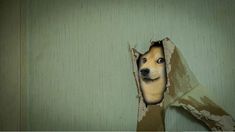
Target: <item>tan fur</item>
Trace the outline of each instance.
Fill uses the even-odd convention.
[[[140,74],[140,81],[143,94],[146,103],[158,103],[163,98],[163,94],[165,89],[166,79],[165,67],[165,63],[159,64],[155,61],[160,58],[164,58],[163,49],[160,47],[152,47],[149,51],[140,58],[140,70],[144,68],[148,68],[150,70],[149,77],[149,78],[153,79],[160,78],[158,79],[153,81],[149,81],[147,82],[143,80],[143,76],[142,78]],[[147,60],[144,64],[142,60],[144,58],[148,59]]]

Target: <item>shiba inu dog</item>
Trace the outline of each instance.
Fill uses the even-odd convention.
[[[139,73],[140,82],[141,86],[141,89],[144,99],[146,105],[151,104],[156,104],[161,102],[162,101],[166,85],[166,73],[165,60],[163,48],[162,41],[157,41],[159,42],[152,42],[150,47],[148,51],[145,53],[140,55],[140,56],[137,62]]]

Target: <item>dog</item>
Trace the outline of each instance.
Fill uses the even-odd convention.
[[[138,61],[137,59],[137,63],[139,74],[140,82],[142,94],[144,98],[144,103],[145,101],[146,106],[152,104],[156,104],[161,102],[163,98],[165,89],[166,87],[166,79],[167,81],[166,74],[166,67],[164,53],[162,42],[163,41],[158,41],[156,42],[151,42],[151,45],[149,49],[146,53],[140,55]]]

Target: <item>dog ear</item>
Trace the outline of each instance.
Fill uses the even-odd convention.
[[[151,42],[150,47],[154,46],[157,42],[158,41],[151,41],[150,44]]]
[[[152,41],[150,45],[149,50],[153,47],[163,47],[163,41],[161,40],[159,41]]]

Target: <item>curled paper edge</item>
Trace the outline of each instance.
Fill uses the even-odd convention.
[[[211,96],[209,92],[206,91],[206,88],[201,85],[191,71],[185,60],[179,50],[175,45],[169,38],[162,39],[164,50],[166,63],[167,79],[167,86],[166,84],[167,89],[164,94],[164,98],[161,104],[158,104],[165,109],[172,106],[177,107],[181,107],[187,111],[191,114],[197,119],[201,121],[207,125],[210,130],[235,130],[235,123],[234,119],[219,106],[213,101],[213,96]],[[129,45],[129,49],[131,54],[131,56],[133,75],[135,79],[138,94],[137,96],[139,100],[138,112],[138,116],[137,123],[142,122],[143,117],[147,116],[146,114],[148,111],[148,107],[145,105],[143,96],[142,96],[140,88],[140,84],[138,74],[138,69],[136,61],[138,58],[138,51]],[[156,121],[160,121],[157,118]],[[162,123],[164,125],[164,119]],[[178,69],[174,67],[175,65]],[[217,110],[216,112],[213,110]]]

